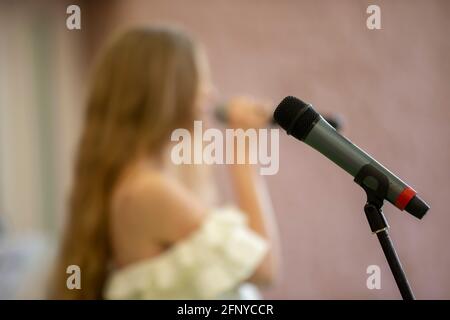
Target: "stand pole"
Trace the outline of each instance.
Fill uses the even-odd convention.
[[[367,202],[364,207],[364,211],[368,220],[372,233],[376,234],[386,258],[402,297],[405,300],[414,300],[415,298],[407,279],[404,271],[388,233],[388,224],[382,210],[383,203],[389,188],[389,181],[385,175],[374,167],[369,164],[362,167],[355,177],[354,181],[360,185],[365,190],[367,197]]]
[[[377,236],[390,268],[401,294],[403,300],[414,300],[415,298],[397,254],[388,233],[388,225],[381,208],[372,203],[369,202],[365,205],[364,210],[371,229]]]

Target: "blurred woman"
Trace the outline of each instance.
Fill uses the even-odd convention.
[[[75,166],[68,218],[59,257],[51,284],[50,297],[58,299],[188,299],[243,298],[243,285],[248,282],[260,285],[271,283],[277,274],[277,239],[269,202],[254,164],[229,165],[233,188],[236,192],[238,207],[216,208],[201,197],[211,189],[192,173],[187,184],[167,166],[171,132],[178,128],[192,129],[194,119],[201,119],[203,106],[210,85],[206,58],[197,44],[185,34],[175,30],[160,28],[135,28],[119,36],[105,49],[94,74]],[[236,98],[228,104],[229,124],[235,128],[257,128],[262,126],[270,116],[252,99]],[[81,289],[68,290],[66,269],[70,265],[79,265],[81,272]],[[205,187],[196,193],[192,183]]]

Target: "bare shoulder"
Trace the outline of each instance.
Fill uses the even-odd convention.
[[[111,211],[112,217],[115,222],[123,225],[137,232],[142,232],[153,239],[165,243],[170,243],[184,237],[200,225],[207,210],[201,202],[186,188],[173,178],[159,171],[152,169],[147,168],[135,170],[120,181],[113,195]]]

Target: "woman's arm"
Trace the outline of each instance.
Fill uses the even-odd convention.
[[[230,171],[232,179],[232,183],[236,194],[238,204],[241,209],[248,217],[249,227],[267,241],[269,248],[268,252],[263,260],[250,279],[250,281],[260,284],[266,284],[273,283],[276,279],[278,275],[279,263],[279,242],[276,223],[273,212],[269,195],[264,180],[258,171],[258,166],[250,164],[246,160],[246,164],[236,164],[230,165]],[[245,130],[251,128],[260,128],[267,124],[270,116],[267,112],[250,99],[244,98],[239,98],[232,101],[229,106],[229,116],[230,125],[236,129],[241,128]],[[238,151],[245,152],[245,159],[248,159],[249,149],[247,142],[244,150],[237,150],[235,142],[235,158]]]

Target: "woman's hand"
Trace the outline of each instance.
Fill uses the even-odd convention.
[[[246,96],[240,96],[231,99],[227,106],[227,111],[229,123],[231,127],[236,128],[248,129],[251,128],[262,128],[267,126],[271,119],[272,115],[270,108],[270,104],[266,101],[267,102],[258,101],[253,98]]]

